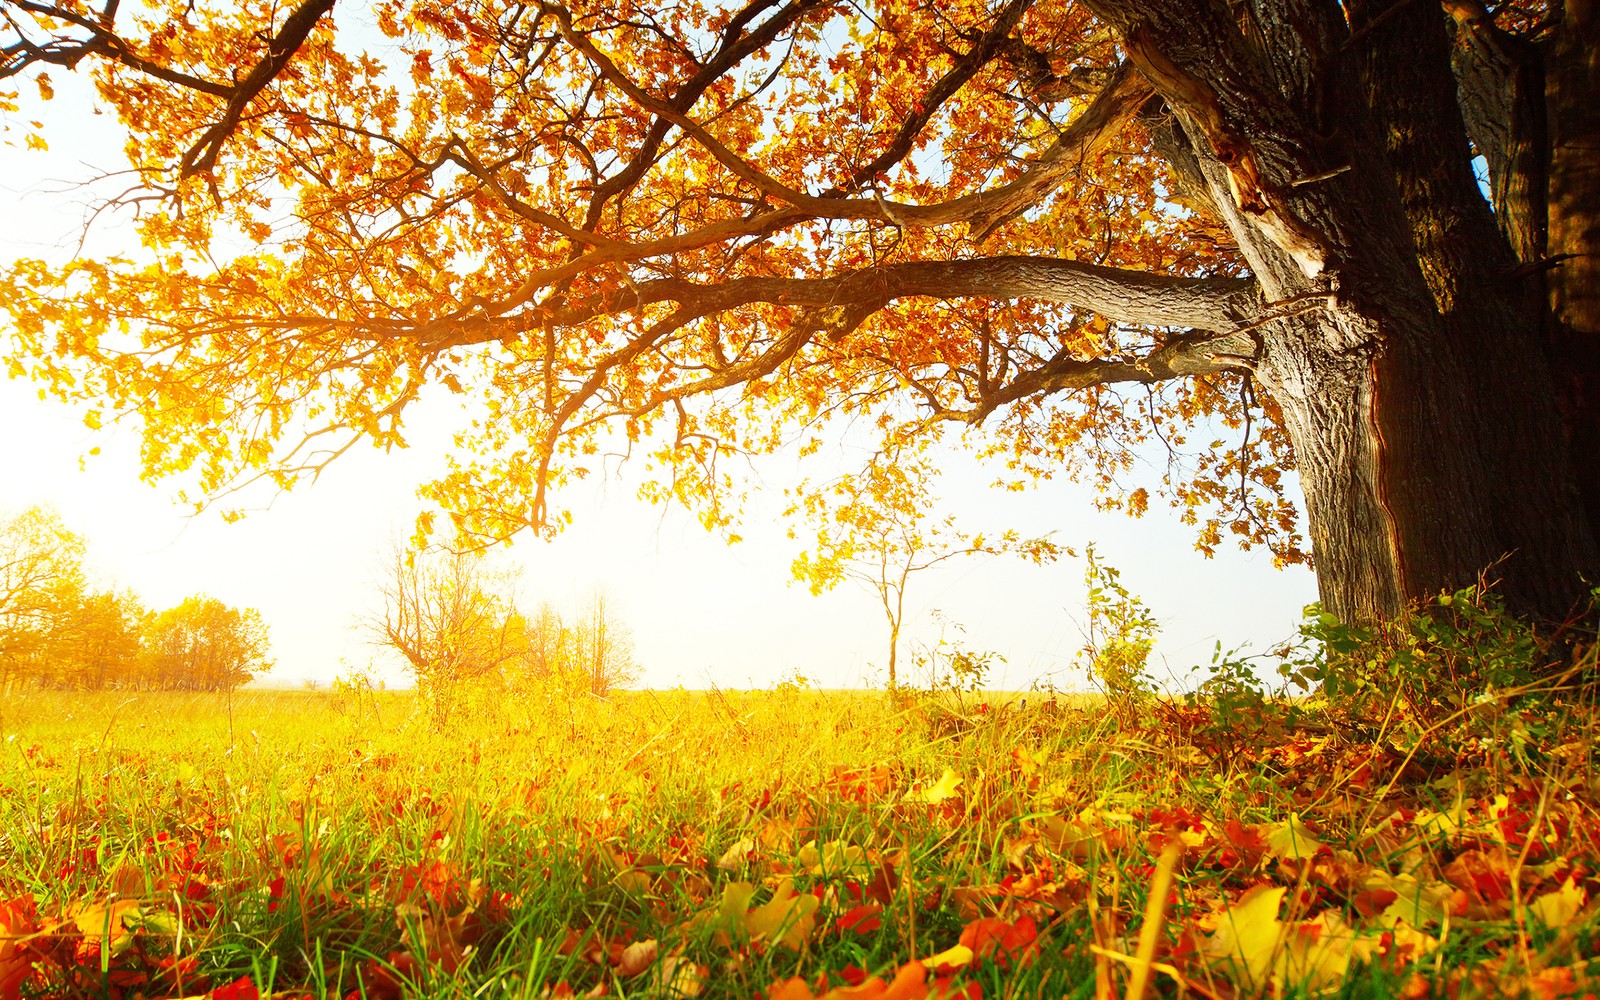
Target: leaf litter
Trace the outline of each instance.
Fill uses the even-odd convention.
[[[882,715],[871,761],[848,758],[861,749],[823,743],[805,765],[724,759],[702,776],[667,777],[668,756],[644,753],[608,787],[594,783],[606,760],[562,760],[527,732],[408,742],[408,734],[347,731],[251,760],[198,746],[128,750],[100,779],[99,795],[66,779],[89,745],[59,734],[53,769],[12,754],[2,771],[7,831],[0,859],[0,1000],[63,996],[133,998],[447,997],[495,986],[507,995],[557,997],[969,998],[1042,995],[1248,997],[1349,995],[1591,997],[1597,992],[1597,783],[1585,750],[1553,752],[1543,773],[1490,773],[1482,769],[1407,774],[1386,747],[1333,737],[1290,737],[1233,754],[1227,770],[1195,763],[1180,739],[1149,731],[1124,740],[1064,713],[1045,732],[1019,711],[952,738],[927,738],[906,709]],[[707,710],[701,746],[718,745],[716,715]],[[484,772],[483,759],[525,762]]]

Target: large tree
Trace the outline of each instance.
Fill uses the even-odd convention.
[[[1018,475],[1088,474],[1136,509],[1146,494],[1115,485],[1141,446],[1172,449],[1168,490],[1212,546],[1230,529],[1293,560],[1303,549],[1284,471],[1297,470],[1324,603],[1345,618],[1392,614],[1408,599],[1469,582],[1490,563],[1517,608],[1558,616],[1600,571],[1600,268],[1592,248],[1600,209],[1600,19],[1591,0],[1484,7],[1474,0],[973,0],[527,3],[386,0],[371,8],[157,0],[136,14],[109,0],[4,0],[3,75],[90,68],[107,131],[120,120],[145,250],[123,258],[16,264],[0,282],[0,296],[37,374],[113,409],[141,411],[152,470],[196,469],[210,493],[262,471],[281,484],[312,473],[354,437],[400,442],[406,412],[430,384],[471,396],[476,420],[433,494],[467,534],[488,540],[564,520],[551,489],[588,470],[612,426],[649,450],[669,490],[724,518],[722,455],[814,436],[823,416],[867,417],[896,449],[950,427],[976,428]]]

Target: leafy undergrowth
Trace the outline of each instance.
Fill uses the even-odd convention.
[[[1597,782],[1590,708],[1546,697],[1535,710],[1486,698],[1478,728],[1405,726],[1403,705],[1372,731],[1310,704],[1219,724],[1215,705],[1154,701],[1122,706],[1084,699],[905,698],[783,689],[762,693],[628,693],[607,700],[486,702],[456,732],[433,733],[407,696],[264,692],[234,697],[7,695],[0,766],[0,997],[495,997],[916,998],[920,997],[1593,996],[1597,989]]]

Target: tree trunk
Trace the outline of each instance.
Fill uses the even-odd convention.
[[[1520,260],[1477,186],[1451,66],[1450,24],[1436,5],[1350,2],[1348,27],[1331,6],[1256,2],[1246,33],[1225,6],[1200,0],[1177,0],[1163,5],[1094,5],[1122,33],[1132,57],[1175,111],[1179,127],[1156,139],[1182,188],[1196,188],[1230,229],[1269,301],[1296,314],[1260,327],[1255,375],[1283,412],[1304,487],[1321,597],[1326,608],[1347,621],[1393,616],[1409,601],[1472,584],[1485,569],[1517,611],[1556,619],[1565,615],[1599,567],[1592,516],[1580,499],[1575,464],[1593,477],[1594,452],[1574,454],[1579,437],[1559,408],[1539,269]],[[1593,155],[1572,158],[1570,204],[1589,205],[1596,192]],[[1567,130],[1572,136],[1600,136],[1592,114]],[[1576,46],[1592,73],[1595,49]],[[1569,238],[1592,247],[1588,231]]]
[[[1555,367],[1561,378],[1556,387],[1584,511],[1591,526],[1600,534],[1600,251],[1600,115],[1600,12],[1590,0],[1572,0],[1548,50],[1545,94],[1549,141],[1548,247],[1541,248],[1548,259],[1560,262],[1549,272],[1549,287]]]

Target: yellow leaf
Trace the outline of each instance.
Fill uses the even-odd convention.
[[[707,971],[688,958],[681,956],[669,956],[660,963],[656,979],[659,984],[657,995],[664,1000],[677,1000],[699,996],[707,983]]]
[[[1287,888],[1256,886],[1243,894],[1237,902],[1221,914],[1217,928],[1203,950],[1214,962],[1232,965],[1239,983],[1250,990],[1259,990],[1265,986],[1283,940],[1283,925],[1276,917]]]
[[[139,914],[139,903],[130,899],[93,904],[79,911],[74,917],[74,921],[84,938],[92,940],[103,938],[107,940],[111,954],[119,954],[132,943],[135,934],[126,924],[126,918],[130,916],[137,918]]]
[[[777,888],[771,900],[749,912],[745,919],[745,927],[753,938],[761,938],[794,950],[799,950],[816,926],[815,914],[821,901],[811,894],[796,894],[790,879],[784,879]]]
[[[941,777],[933,786],[920,791],[908,792],[904,799],[908,801],[917,801],[936,804],[958,796],[957,788],[962,784],[962,779],[953,770],[946,768]]]
[[[725,885],[718,909],[718,917],[732,920],[736,922],[742,922],[755,892],[755,886],[747,881]]]
[[[746,864],[748,856],[755,848],[755,841],[751,838],[742,838],[728,848],[717,862],[717,867],[727,871],[734,871],[740,869]]]
[[[1421,883],[1413,876],[1405,874],[1392,876],[1379,870],[1365,880],[1368,887],[1380,887],[1396,893],[1397,897],[1379,917],[1380,922],[1391,927],[1402,922],[1416,928],[1443,923],[1449,912],[1449,903],[1453,890],[1451,886],[1441,883]]]
[[[1325,911],[1315,919],[1296,923],[1287,929],[1280,969],[1281,981],[1286,984],[1304,984],[1308,990],[1317,991],[1336,988],[1347,978],[1352,961],[1363,962],[1370,961],[1380,948],[1381,938],[1377,935],[1361,936],[1334,911]]]
[[[809,842],[798,851],[798,858],[810,875],[845,876],[870,871],[870,862],[863,848],[837,839],[823,844],[819,847],[815,841]]]
[[[1571,923],[1586,901],[1587,895],[1586,890],[1577,884],[1575,877],[1569,877],[1560,888],[1537,897],[1527,907],[1547,928],[1556,929],[1564,927]]]
[[[1270,854],[1281,860],[1301,860],[1314,857],[1323,846],[1302,823],[1297,813],[1292,813],[1286,822],[1268,825],[1263,832]]]
[[[969,965],[973,960],[975,955],[972,949],[965,945],[959,944],[926,959],[925,963],[929,968],[940,971],[951,970]]]

